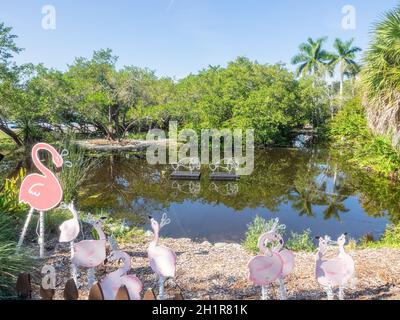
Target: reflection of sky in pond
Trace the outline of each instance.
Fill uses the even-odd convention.
[[[400,190],[387,183],[365,175],[356,174],[352,168],[333,160],[332,156],[322,150],[272,149],[256,153],[255,170],[252,176],[244,177],[236,182],[224,182],[212,183],[208,178],[209,173],[206,168],[202,169],[202,181],[172,181],[169,177],[172,169],[168,166],[150,166],[142,159],[113,156],[102,158],[100,166],[87,183],[84,191],[86,195],[101,194],[97,199],[82,198],[80,203],[84,210],[105,210],[121,218],[125,218],[148,227],[148,214],[160,219],[163,212],[167,212],[172,222],[161,231],[162,236],[185,237],[198,240],[223,241],[238,241],[243,239],[248,225],[258,215],[267,219],[279,217],[282,223],[287,224],[287,233],[310,229],[313,236],[327,234],[333,237],[345,232],[357,239],[369,233],[377,237],[381,235],[389,221],[397,222],[400,210]]]

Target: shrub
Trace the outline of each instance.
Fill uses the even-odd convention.
[[[268,221],[260,216],[257,216],[252,223],[248,225],[248,229],[246,235],[243,245],[245,249],[254,254],[259,253],[258,243],[259,237],[269,229],[271,228],[275,221],[274,219]],[[315,246],[311,237],[311,230],[305,230],[304,232],[299,234],[291,231],[291,235],[287,242],[285,246],[289,249],[295,251],[305,251],[309,252],[315,250]],[[283,232],[279,231],[281,235],[284,236]]]
[[[378,241],[367,241],[365,240],[360,242],[359,247],[360,248],[389,248],[400,249],[400,224],[396,224],[398,225],[389,225],[386,229],[384,234],[380,240]]]
[[[299,233],[291,232],[291,235],[289,239],[286,243],[286,247],[291,250],[297,252],[301,251],[312,252],[316,250],[316,247],[311,236],[311,231],[312,230],[308,229],[304,231],[302,232],[304,233]]]
[[[20,183],[26,175],[26,169],[21,169],[18,176],[15,178],[10,179],[6,179],[4,185],[1,189],[0,196],[0,214],[5,214],[10,215],[19,214],[23,212],[27,211],[27,206],[19,203],[19,187]],[[13,217],[16,218],[16,216]]]

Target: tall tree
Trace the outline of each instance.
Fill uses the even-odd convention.
[[[332,54],[325,50],[323,46],[327,39],[326,37],[315,40],[309,37],[306,43],[302,43],[299,47],[299,53],[292,58],[292,64],[298,65],[297,72],[298,76],[311,75],[315,75],[319,77],[324,75],[332,58]]]
[[[362,73],[362,81],[366,94],[365,105],[367,105],[368,123],[376,134],[391,135],[393,145],[399,147],[400,145],[400,81],[400,6],[399,6],[385,14],[379,22],[375,24],[373,31],[371,44],[365,54]]]
[[[340,80],[340,96],[343,97],[344,81],[345,76],[353,76],[357,74],[360,68],[355,60],[356,56],[356,53],[361,51],[361,47],[353,46],[354,38],[347,41],[343,41],[338,38],[336,38],[333,45],[336,51],[333,55],[330,64],[333,68],[338,67],[339,74]]]

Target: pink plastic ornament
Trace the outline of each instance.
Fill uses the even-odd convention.
[[[88,285],[89,289],[93,286],[94,280],[94,268],[103,263],[106,258],[106,237],[104,233],[101,221],[91,221],[92,225],[97,232],[99,236],[99,240],[83,240],[73,245],[72,255],[71,260],[72,265],[77,267],[81,267],[88,268]]]
[[[260,236],[258,243],[258,247],[261,254],[251,259],[248,265],[250,275],[249,278],[254,284],[262,286],[262,299],[266,301],[268,294],[268,287],[277,280],[279,279],[281,300],[286,300],[286,290],[284,284],[284,278],[292,272],[294,268],[294,256],[292,252],[284,248],[284,243],[283,239],[279,233],[275,231],[279,227],[285,228],[283,225],[279,226],[279,221],[277,218],[270,232],[268,232]],[[265,246],[267,242],[271,246],[269,247]]]
[[[22,183],[20,188],[19,201],[27,204],[32,208],[38,211],[48,211],[58,206],[62,199],[63,195],[62,188],[57,178],[54,173],[43,165],[39,158],[39,151],[42,150],[48,151],[52,156],[52,161],[57,168],[61,168],[63,165],[63,157],[57,152],[55,148],[48,144],[42,143],[37,143],[32,150],[32,159],[35,166],[42,174],[32,174],[27,176]]]
[[[171,222],[169,218],[168,220],[166,214],[164,214],[160,226],[158,222],[151,217],[149,217],[151,221],[151,225],[154,233],[154,238],[151,242],[148,249],[148,256],[150,261],[150,265],[152,269],[159,277],[159,296],[161,300],[165,298],[164,293],[164,286],[165,278],[170,277],[174,277],[176,269],[176,254],[171,249],[164,246],[158,245],[159,234],[160,228]]]
[[[79,215],[75,208],[73,203],[72,203],[68,205],[68,209],[70,210],[73,215],[73,218],[64,222],[59,226],[60,232],[59,242],[62,243],[70,242],[75,240],[79,234],[80,230]]]
[[[127,253],[120,251],[113,251],[108,258],[109,261],[114,261],[123,260],[123,266],[119,269],[107,275],[104,279],[100,281],[100,286],[102,290],[103,294],[104,300],[115,300],[118,291],[123,284],[127,288],[130,300],[140,300],[141,296],[140,294],[143,288],[142,282],[134,275],[127,275],[131,268],[131,257]]]
[[[74,253],[74,241],[78,236],[80,231],[79,214],[75,208],[73,201],[72,203],[68,205],[68,209],[72,212],[73,218],[64,222],[59,226],[60,232],[59,242],[63,243],[70,242],[71,258]],[[77,288],[79,288],[78,277],[78,273],[76,265],[71,263],[71,275],[74,281]]]
[[[72,257],[72,263],[78,266],[88,268],[94,268],[103,263],[106,258],[106,237],[103,231],[101,221],[96,221],[93,225],[99,236],[99,240],[83,240],[79,242],[74,245],[74,253]]]
[[[26,219],[23,230],[18,243],[17,248],[21,247],[34,210],[39,211],[40,215],[39,219],[40,229],[39,243],[40,247],[40,257],[44,257],[44,212],[51,210],[58,206],[62,199],[63,195],[63,191],[58,179],[53,172],[43,165],[39,158],[39,151],[43,150],[49,152],[52,157],[52,161],[57,168],[61,168],[64,162],[62,157],[55,148],[48,144],[44,143],[37,143],[32,150],[32,159],[35,166],[42,174],[31,174],[26,177],[21,184],[19,196],[19,202],[28,204],[31,208]]]
[[[344,247],[346,240],[346,234],[343,234],[338,238],[336,242],[331,240],[328,236],[322,237],[319,238],[319,246],[316,261],[316,268],[315,272],[317,280],[326,291],[329,301],[334,298],[333,288],[339,287],[339,291],[338,295],[340,300],[344,300],[344,288],[353,276],[355,270],[354,261],[350,255],[345,252]],[[327,260],[322,258],[326,252],[329,244],[339,245],[339,253],[337,257]]]

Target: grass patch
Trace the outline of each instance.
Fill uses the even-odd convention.
[[[28,272],[32,273],[37,265],[37,261],[30,257],[33,256],[32,252],[23,247],[17,254],[16,251],[16,240],[18,237],[17,225],[11,216],[2,213],[0,216],[0,298],[14,294],[16,280],[19,274],[23,272]]]
[[[274,222],[274,219],[268,221],[258,215],[250,225],[249,223],[244,242],[242,244],[245,249],[254,254],[259,253],[259,249],[257,245],[259,237],[269,229],[271,228]],[[302,251],[311,252],[315,250],[316,248],[311,237],[311,231],[306,229],[303,233],[299,233],[291,232],[289,239],[285,242],[285,247],[293,251],[297,252]],[[282,232],[279,232],[283,238],[286,235]]]

